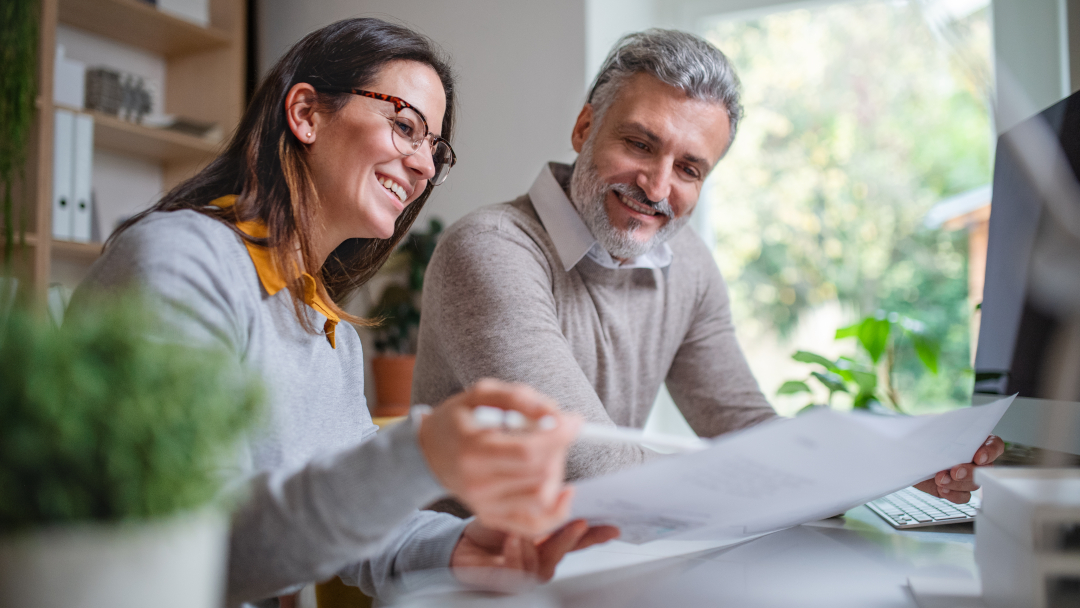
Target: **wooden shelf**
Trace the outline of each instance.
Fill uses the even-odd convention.
[[[200,160],[217,154],[220,143],[187,134],[144,126],[96,111],[88,111],[57,105],[56,107],[92,116],[94,120],[94,146],[99,148],[165,162]]]
[[[59,0],[59,22],[98,34],[117,41],[168,57],[193,53],[229,45],[233,41],[226,31],[212,27],[203,27],[160,11],[151,5],[137,0]]]
[[[60,240],[52,240],[51,243],[52,254],[57,257],[68,259],[91,262],[97,259],[102,252],[103,247],[103,243],[95,243],[79,242]]]
[[[49,239],[50,247],[53,255],[65,259],[91,262],[97,259],[102,252],[104,244],[95,242],[79,242],[63,240]],[[25,233],[25,245],[29,248],[35,248],[39,246],[40,240],[35,233]],[[19,247],[19,236],[15,235],[16,247]]]
[[[163,12],[141,0],[40,0],[36,109],[26,170],[26,185],[18,195],[19,212],[33,221],[26,227],[25,246],[18,249],[20,269],[31,282],[39,304],[45,301],[48,284],[57,280],[73,288],[82,277],[81,271],[100,257],[103,245],[52,239],[52,197],[54,149],[53,88],[57,27],[62,25],[111,40],[129,49],[120,53],[135,56],[137,50],[163,58],[165,63],[163,111],[203,122],[217,123],[225,135],[235,128],[244,109],[244,82],[249,0],[208,0],[212,26],[204,27]],[[102,154],[113,152],[142,159],[161,168],[162,188],[167,191],[196,172],[217,154],[223,144],[219,135],[211,139],[137,124],[99,112],[62,108],[94,117],[94,147]],[[144,201],[117,201],[109,204],[128,205],[133,209]],[[96,57],[92,66],[110,62],[103,57]]]

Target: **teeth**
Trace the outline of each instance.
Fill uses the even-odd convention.
[[[637,212],[654,216],[659,212],[654,209],[639,203],[619,193],[616,193],[619,199],[626,205]]]
[[[401,202],[405,201],[407,196],[404,188],[392,180],[387,178],[379,178],[379,183],[398,197]]]

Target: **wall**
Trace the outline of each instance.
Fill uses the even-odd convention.
[[[262,0],[259,6],[261,63],[263,73],[292,44],[310,31],[345,17],[368,16],[398,21],[431,37],[452,55],[459,78],[459,124],[453,145],[460,160],[445,183],[438,187],[425,211],[451,222],[480,206],[509,200],[525,193],[546,160],[571,160],[570,130],[584,99],[585,0],[550,0],[544,3],[477,0],[466,2],[427,2],[420,0],[373,0],[361,3],[345,0],[312,0],[302,3],[289,0]],[[418,223],[426,223],[423,214]]]

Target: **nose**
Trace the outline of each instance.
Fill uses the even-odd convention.
[[[672,168],[670,163],[661,160],[653,163],[639,171],[637,178],[637,184],[643,190],[650,201],[660,201],[670,196],[672,188]]]
[[[404,157],[403,161],[406,167],[415,173],[420,180],[428,180],[435,176],[435,170],[430,139],[425,139],[414,153],[408,156]]]

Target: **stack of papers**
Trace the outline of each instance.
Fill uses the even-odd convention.
[[[715,439],[707,450],[660,459],[632,469],[578,483],[572,517],[622,528],[621,541],[638,544],[656,540],[737,541],[835,515],[928,478],[937,472],[970,461],[1014,399],[1010,397],[985,405],[934,415],[911,417],[836,412],[824,408],[793,419],[779,419]]]

